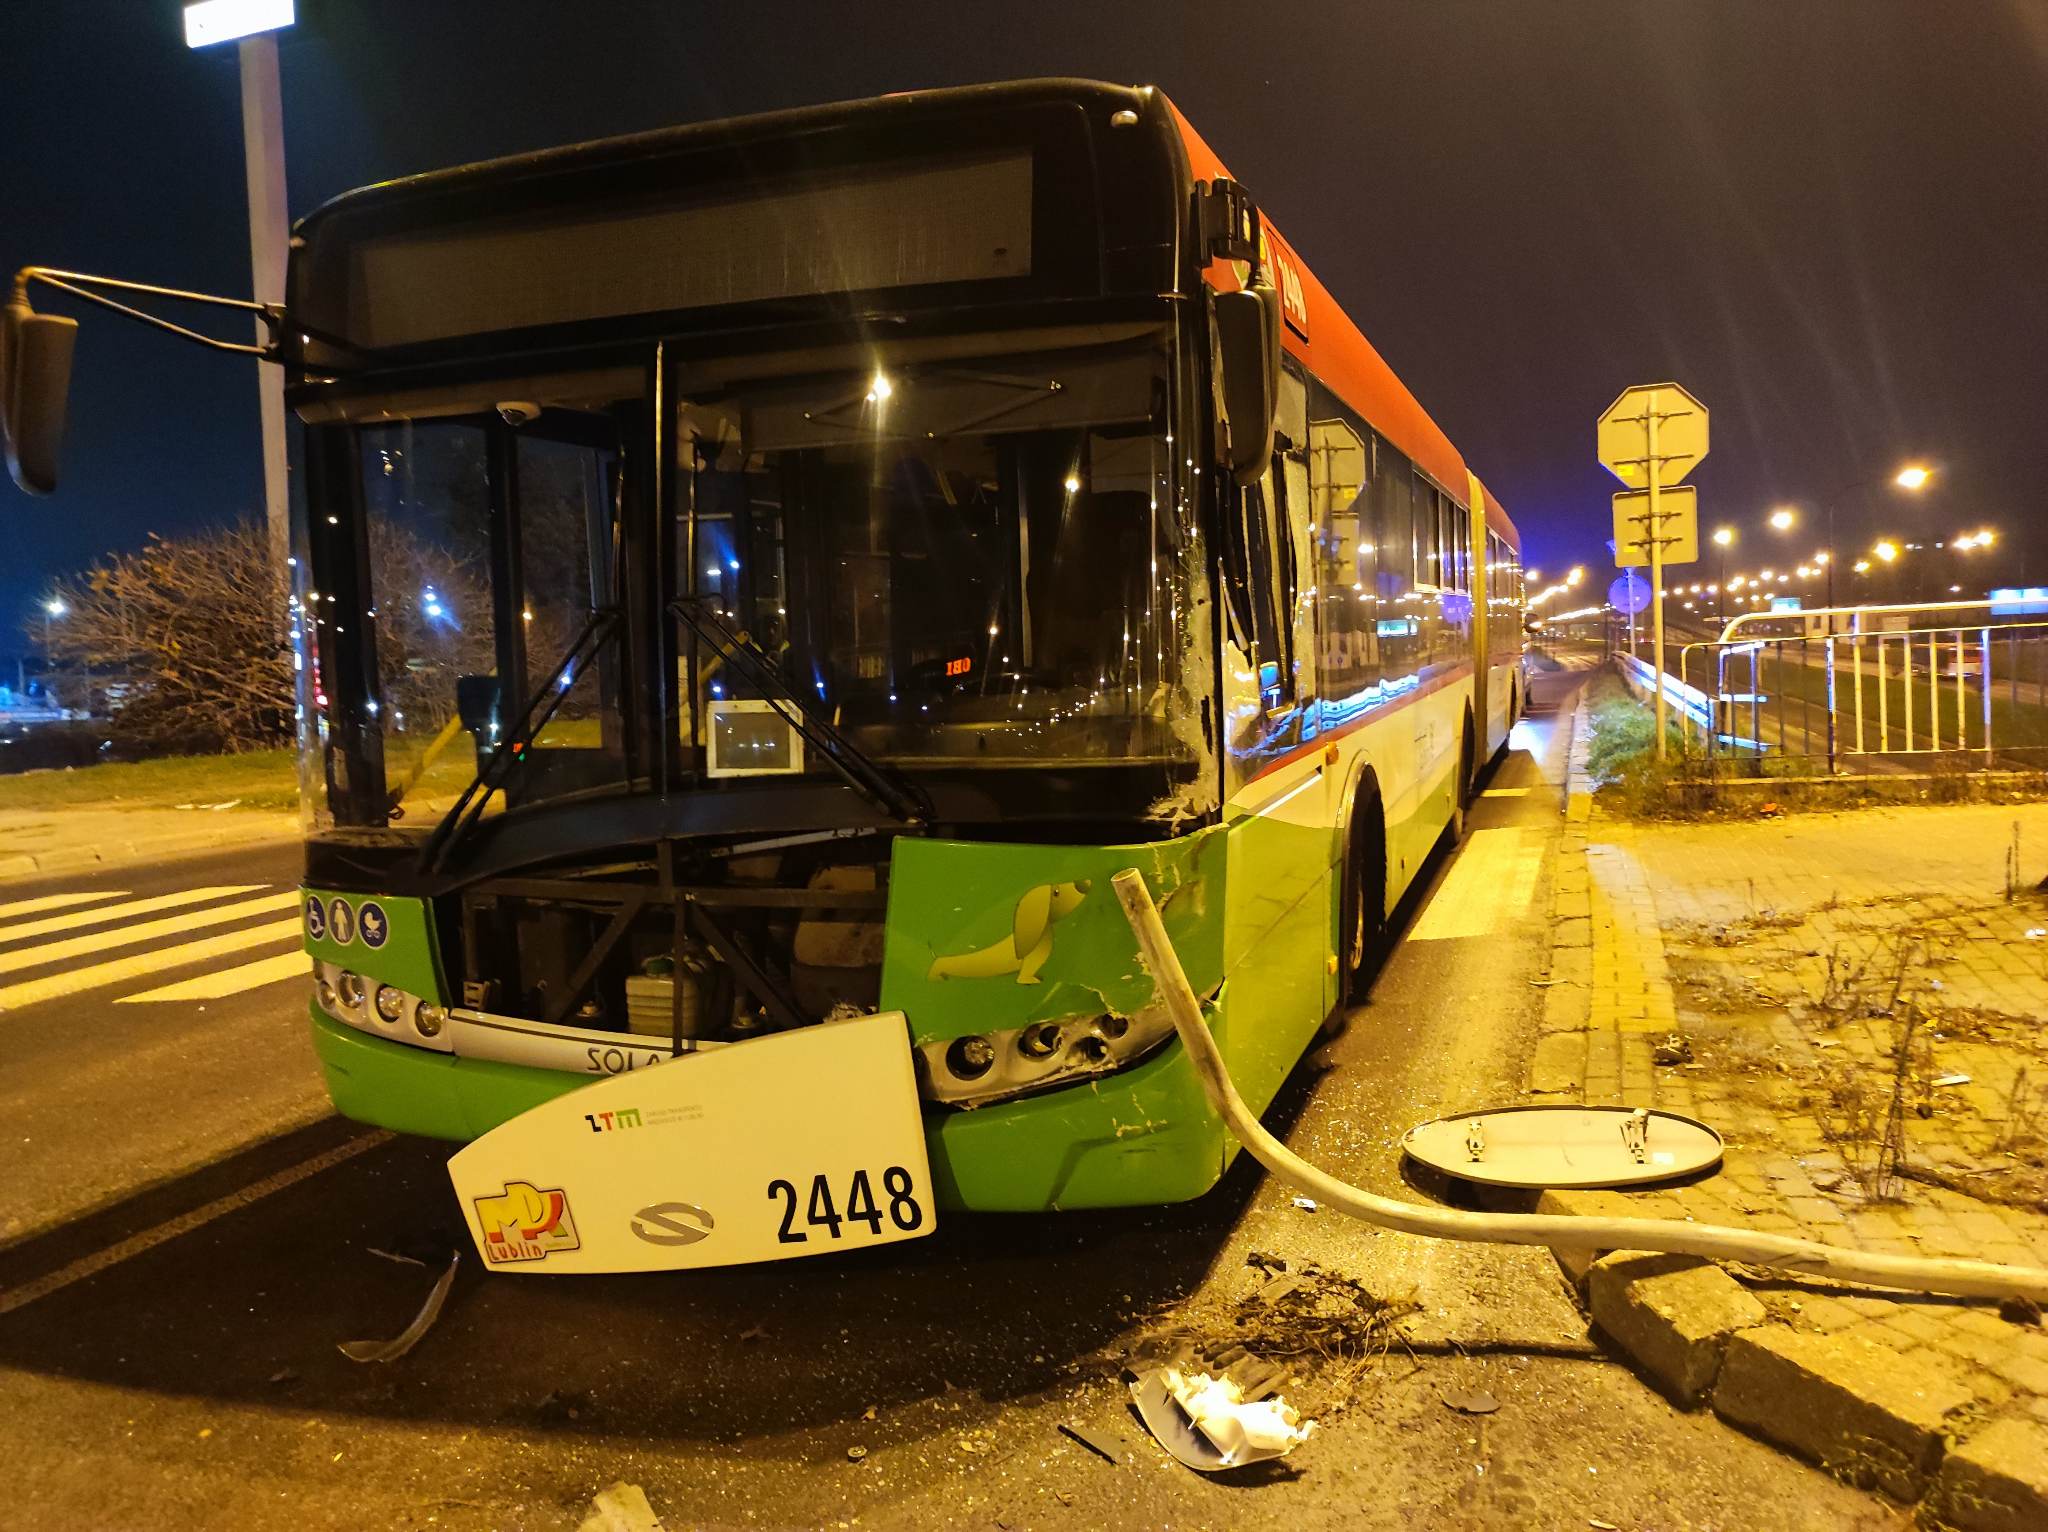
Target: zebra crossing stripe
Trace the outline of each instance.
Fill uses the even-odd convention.
[[[0,1012],[19,1009],[49,1000],[138,978],[289,938],[300,939],[301,919],[296,913],[290,918],[135,955],[0,988]],[[296,893],[285,898],[295,905]]]
[[[8,902],[0,902],[0,920],[109,899],[126,897],[126,891],[103,890],[52,894]]]
[[[302,950],[295,950],[174,983],[145,992],[117,997],[115,1004],[216,1000],[294,977],[308,977],[311,972],[310,958]]]
[[[0,926],[0,943],[8,943],[62,931],[100,924],[110,920],[183,907],[212,899],[256,892],[266,884],[191,888],[114,905],[57,915],[12,926]]]
[[[180,935],[199,927],[224,924],[253,915],[298,908],[301,896],[295,891],[287,891],[159,919],[120,926],[56,942],[0,953],[0,974],[92,954],[160,938]],[[297,918],[290,924],[296,929]]]

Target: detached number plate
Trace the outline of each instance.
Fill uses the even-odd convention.
[[[937,1226],[907,1026],[902,1013],[888,1013],[791,1031],[682,1057],[573,1090],[512,1119],[455,1154],[450,1174],[484,1263],[499,1271],[557,1273],[638,1271],[706,1267],[814,1255],[925,1236]]]

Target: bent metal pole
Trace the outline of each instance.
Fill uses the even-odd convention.
[[[1125,869],[1112,878],[1143,959],[1167,1005],[1175,1027],[1209,1099],[1242,1145],[1273,1174],[1327,1206],[1380,1227],[1438,1239],[1606,1250],[1626,1249],[1686,1254],[1905,1290],[1994,1298],[2017,1296],[2048,1302],[2048,1270],[1961,1259],[1939,1259],[1870,1254],[1811,1241],[1741,1229],[1653,1219],[1477,1213],[1393,1201],[1342,1182],[1300,1159],[1260,1124],[1235,1089],[1139,870]]]

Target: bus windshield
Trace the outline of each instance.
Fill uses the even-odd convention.
[[[667,595],[697,599],[771,663],[784,691],[870,758],[894,769],[1155,763],[1181,775],[1196,764],[1200,703],[1179,695],[1185,535],[1171,457],[1166,353],[1158,346],[887,366],[712,387],[682,377],[665,429],[675,463]],[[620,701],[628,624],[619,621],[580,672],[562,664],[589,622],[622,612],[631,586],[616,562],[625,522],[645,501],[632,484],[651,422],[640,397],[608,401],[537,388],[529,401],[439,401],[407,418],[384,402],[348,430],[367,660],[355,674],[317,676],[323,715],[339,706],[364,720],[363,749],[380,753],[383,793],[340,790],[373,766],[337,759],[334,739],[315,739],[335,824],[428,823],[509,738],[530,698],[544,694],[553,712],[505,777],[502,808],[650,781],[629,750]],[[687,763],[701,764],[712,705],[760,696],[675,624],[676,675],[665,733]],[[329,588],[311,597],[322,628],[347,620]]]
[[[951,763],[1005,765],[1171,759],[1184,753],[1176,738],[1176,537],[1163,359],[1140,352],[937,365],[766,385],[683,401],[676,436],[688,484],[687,588],[704,597],[774,663],[788,689],[834,723],[866,754],[902,767]],[[748,694],[706,654],[695,671],[695,718],[718,699]]]

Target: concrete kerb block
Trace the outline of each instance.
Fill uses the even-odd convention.
[[[2010,1415],[1990,1423],[1947,1451],[1927,1503],[1927,1510],[1938,1523],[1961,1532],[2035,1532],[2048,1525],[2048,1423]]]
[[[1764,1305],[1716,1264],[1698,1257],[1621,1250],[1592,1262],[1585,1283],[1593,1323],[1644,1371],[1652,1382],[1677,1404],[1690,1409],[1703,1402],[1719,1374],[1728,1337],[1767,1322]]]
[[[1928,1350],[1900,1351],[1854,1335],[1801,1332],[1775,1325],[1740,1331],[1730,1337],[1711,1401],[1717,1416],[1814,1461],[1843,1480],[1910,1502],[1920,1498],[1942,1462],[1947,1417],[1974,1404],[1977,1395],[1953,1363]]]

